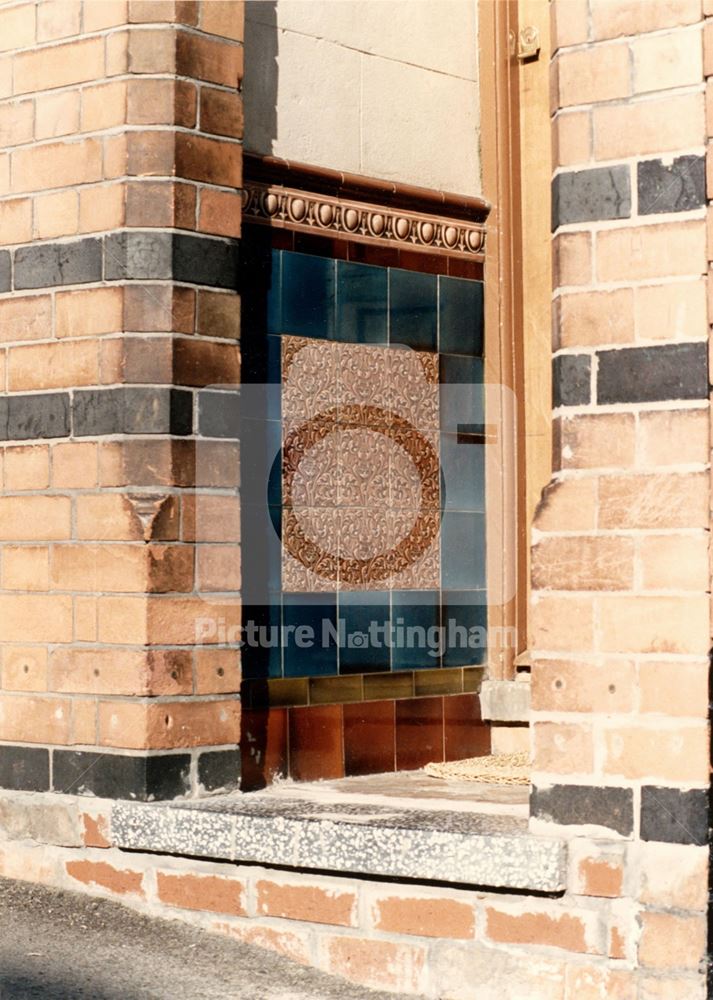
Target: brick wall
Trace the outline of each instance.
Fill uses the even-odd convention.
[[[554,319],[554,475],[537,512],[533,540],[533,608],[535,647],[532,679],[534,775],[531,810],[533,830],[564,832],[580,852],[580,836],[595,834],[602,854],[581,870],[585,882],[611,879],[607,850],[622,851],[620,923],[611,929],[610,953],[641,967],[643,997],[699,996],[703,979],[684,982],[684,971],[701,969],[705,950],[705,847],[708,836],[709,730],[708,723],[710,437],[708,364],[706,147],[710,129],[705,76],[713,67],[713,36],[699,0],[639,3],[626,0],[559,0],[553,5],[555,48],[552,64],[552,115],[556,173],[553,184]],[[697,864],[698,902],[686,892]]]
[[[0,625],[2,640],[0,699],[0,786],[160,796],[235,782],[239,722],[237,654],[193,652],[194,618],[208,613],[235,620],[237,602],[230,594],[212,597],[215,566],[227,558],[236,564],[237,514],[232,499],[202,494],[202,488],[235,484],[236,458],[228,442],[205,442],[196,471],[196,387],[239,380],[239,329],[235,242],[240,228],[242,3],[49,0],[41,3],[4,3],[0,9],[0,233],[0,425],[2,480],[0,503]],[[199,754],[206,748],[225,748],[221,756]]]

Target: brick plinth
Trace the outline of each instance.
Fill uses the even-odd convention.
[[[238,774],[240,660],[235,650],[212,662],[207,648],[199,663],[194,641],[199,618],[239,619],[239,535],[236,514],[219,494],[237,486],[236,446],[226,439],[197,443],[197,390],[208,384],[240,381],[237,263],[242,155],[242,3],[88,2],[7,5],[0,15],[4,43],[0,64],[0,213],[3,247],[0,251],[0,522],[0,618],[3,642],[0,681],[0,785],[11,788],[159,799],[236,785]],[[209,580],[215,560],[232,568],[218,598]]]

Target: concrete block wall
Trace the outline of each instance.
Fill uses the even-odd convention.
[[[0,6],[0,233],[0,459],[2,470],[0,505],[0,787],[164,797],[236,782],[239,733],[239,665],[236,652],[193,651],[195,617],[213,614],[234,620],[238,612],[232,592],[216,597],[216,568],[230,561],[237,567],[237,501],[219,493],[237,482],[236,454],[229,442],[206,442],[196,457],[197,387],[239,380],[239,298],[236,293],[242,151],[242,4],[108,0],[44,2]],[[234,575],[220,590],[239,585]]]

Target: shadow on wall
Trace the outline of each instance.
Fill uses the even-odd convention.
[[[277,17],[277,0],[247,0],[245,8],[245,61],[243,91],[245,123],[244,132],[244,146],[247,151],[267,155],[272,154],[277,132],[278,40]]]

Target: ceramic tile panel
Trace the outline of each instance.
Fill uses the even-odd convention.
[[[483,287],[480,274],[425,266],[422,272],[398,269],[398,256],[340,252],[330,257],[305,235],[295,250],[274,250],[254,264],[255,286],[245,294],[244,381],[275,385],[262,409],[266,427],[258,431],[248,423],[242,464],[244,509],[257,507],[267,491],[268,514],[245,522],[243,564],[264,589],[266,610],[248,604],[245,614],[293,630],[306,625],[318,633],[326,620],[352,640],[302,648],[291,634],[278,649],[243,650],[245,678],[285,679],[284,684],[308,683],[317,705],[290,708],[290,773],[299,778],[411,767],[485,745],[487,735],[476,718],[478,693],[445,698],[428,696],[453,691],[452,673],[484,663],[485,645],[378,642],[369,631],[373,622],[393,631],[397,624],[427,636],[451,620],[456,635],[484,629],[487,621],[485,566],[485,435],[483,404]],[[293,697],[306,697],[302,686]]]

